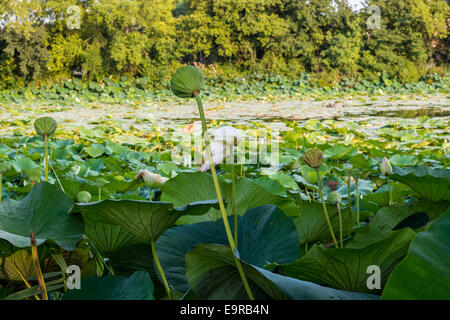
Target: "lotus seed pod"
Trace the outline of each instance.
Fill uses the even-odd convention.
[[[202,88],[203,84],[203,77],[201,71],[197,68],[191,65],[182,67],[176,71],[171,80],[170,85],[172,92],[177,96],[183,98],[192,98],[194,95],[194,93],[199,93]]]
[[[34,127],[38,135],[43,136],[49,136],[53,134],[56,131],[57,127],[57,121],[50,117],[41,117],[43,118],[38,118],[34,123]]]
[[[308,166],[317,170],[320,166],[323,160],[323,153],[320,149],[316,148],[314,148],[307,151],[304,156],[304,159]]]
[[[77,194],[77,199],[79,203],[88,203],[90,202],[92,197],[90,193],[86,191],[82,191]]]
[[[138,180],[139,179],[143,179],[146,185],[153,189],[162,186],[165,182],[169,180],[169,179],[158,174],[155,174],[146,170],[141,170],[135,178]]]
[[[384,158],[382,162],[381,168],[381,172],[384,176],[388,176],[392,174],[392,167],[389,160],[385,157]]]
[[[342,199],[341,195],[337,192],[332,192],[328,194],[327,198],[327,202],[330,204],[335,205],[336,203],[340,203],[342,200]]]
[[[4,173],[10,170],[11,166],[8,162],[1,162],[0,165],[0,173]]]

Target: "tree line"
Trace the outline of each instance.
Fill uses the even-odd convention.
[[[201,66],[207,73],[226,79],[238,75],[261,74],[280,74],[293,79],[305,72],[313,74],[315,79],[328,84],[343,78],[374,81],[383,76],[405,83],[417,81],[428,74],[445,74],[449,55],[448,29],[450,21],[450,8],[445,0],[367,0],[363,10],[353,10],[346,0],[30,0],[24,1],[0,0],[0,88],[23,86],[29,83],[46,83],[74,77],[97,81],[105,78],[146,77],[156,84],[168,79],[174,70],[182,64],[193,63]]]

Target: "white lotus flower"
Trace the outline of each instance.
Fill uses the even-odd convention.
[[[385,157],[384,158],[382,162],[381,169],[381,173],[386,177],[392,174],[392,167],[389,160]]]
[[[242,140],[242,136],[241,131],[233,127],[228,126],[224,126],[217,129],[210,134],[208,138],[212,139],[210,144],[212,156],[213,164],[216,165],[223,163],[223,160],[229,155],[233,153],[234,147]],[[204,157],[207,161],[201,166],[200,171],[206,171],[210,169],[210,165],[209,160],[207,154]]]
[[[138,174],[137,174],[135,178],[136,180],[143,179],[146,185],[153,189],[162,186],[165,182],[169,180],[169,178],[163,177],[159,174],[156,174],[151,172],[147,170],[140,170]]]

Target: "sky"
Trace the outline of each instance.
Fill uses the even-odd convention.
[[[348,1],[352,7],[353,8],[357,9],[361,9],[363,6],[364,1],[362,0],[348,0]]]

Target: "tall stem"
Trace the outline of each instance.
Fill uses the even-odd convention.
[[[236,266],[238,270],[244,286],[247,293],[250,299],[254,301],[254,298],[245,275],[243,271],[242,266],[239,259],[235,255],[235,251],[236,247],[233,238],[230,228],[226,212],[221,193],[220,187],[212,157],[209,139],[205,135],[207,130],[205,117],[202,103],[201,99],[199,95],[194,93],[194,96],[198,105],[199,111],[200,116],[202,124],[202,134],[204,138],[211,169],[212,176],[214,185],[218,199],[219,204],[226,233],[235,262]]]
[[[37,244],[35,238],[34,232],[30,230],[30,238],[31,244],[32,258],[34,262],[35,268],[35,272],[41,292],[41,296],[43,300],[48,300],[48,296],[46,287],[41,268],[39,262],[39,260],[37,248]]]
[[[338,246],[336,238],[330,221],[323,195],[322,190],[321,178],[320,177],[319,169],[316,169],[317,178],[318,190],[320,197],[322,203],[323,209],[328,226],[334,243],[335,247],[338,248]]]
[[[160,274],[165,288],[168,296],[169,300],[173,300],[171,292],[166,278],[159,260],[156,250],[156,243],[153,239],[153,241],[151,241],[151,245],[153,257],[157,266],[158,270]]]
[[[356,194],[356,199],[357,215],[357,224],[359,227],[360,223],[360,212],[359,199],[359,195],[358,180],[357,178],[355,182]]]
[[[235,176],[234,165],[232,168],[232,191],[233,201],[232,206],[234,218],[234,238],[235,244],[237,247],[238,243],[238,229],[237,210],[236,192],[235,181],[236,180]]]
[[[392,205],[393,203],[393,199],[392,192],[389,179],[389,176],[387,176],[388,193],[389,195],[389,205]]]
[[[341,248],[343,248],[343,234],[342,217],[341,210],[338,202],[336,205],[337,207],[339,218],[340,237]]]
[[[349,175],[348,177],[347,184],[348,196],[348,200],[347,204],[349,212],[351,215],[352,218],[353,216],[353,212],[351,206],[351,179],[350,181],[351,177]]]
[[[48,169],[49,165],[48,164],[49,161],[48,156],[48,135],[44,135],[44,139],[45,153],[45,181],[48,182]]]
[[[0,203],[2,203],[2,176],[3,174],[4,173],[0,172]]]

